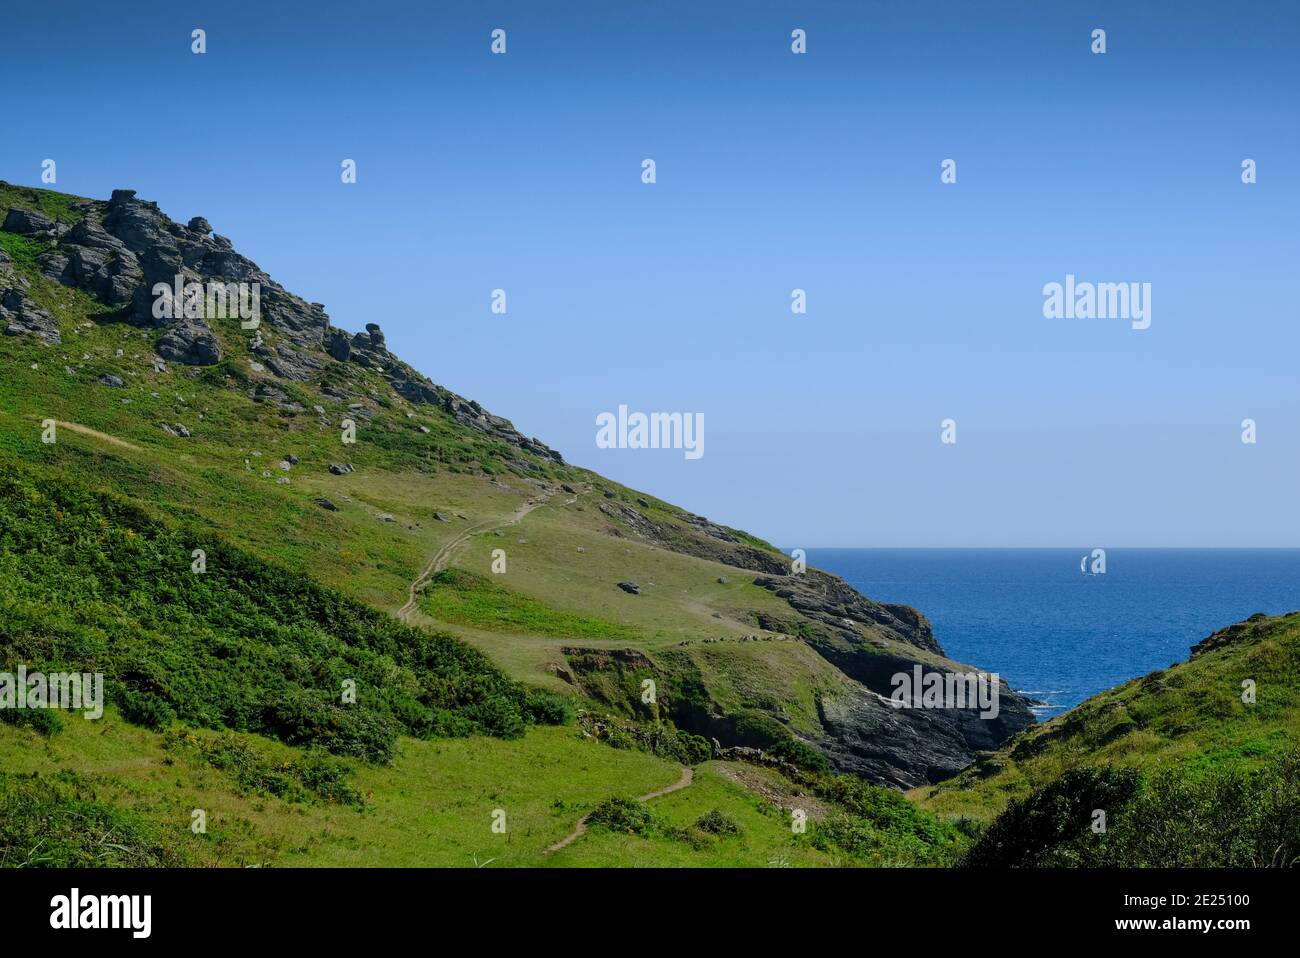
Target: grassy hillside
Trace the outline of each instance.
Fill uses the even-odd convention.
[[[982,843],[972,852],[971,864],[1134,866],[1215,865],[1244,867],[1300,864],[1300,612],[1278,617],[1258,615],[1212,635],[1194,647],[1192,658],[1095,696],[1074,709],[1019,736],[954,779],[912,792],[921,805],[942,817],[961,816],[992,824]],[[1095,809],[1107,812],[1107,832],[1098,834],[1090,828]]]
[[[219,238],[173,222],[130,194],[107,203],[0,184],[0,425],[0,669],[103,671],[109,708],[99,722],[53,711],[0,711],[0,862],[10,865],[329,864],[934,864],[951,860],[966,835],[930,816],[881,814],[868,785],[839,785],[831,764],[858,760],[839,740],[880,703],[828,656],[949,666],[917,613],[874,603],[819,573],[784,597],[772,581],[789,579],[789,560],[763,541],[576,467],[471,402],[427,381],[386,351],[377,326],[352,338],[351,356],[321,310],[283,290]],[[266,318],[254,337],[229,318],[207,323],[219,358],[194,364],[160,356],[176,324],[151,322],[107,276],[134,278],[167,268],[209,279],[245,276],[263,281]],[[635,852],[601,822],[559,853],[546,851],[591,812],[659,790],[713,751],[703,735],[762,751],[705,763],[690,787],[644,804],[655,816]],[[885,735],[869,774],[904,779],[933,774],[926,763],[896,765]],[[950,764],[972,747],[941,722],[920,728]],[[808,829],[792,831],[789,814],[810,803]],[[193,810],[209,813],[206,834],[190,831]],[[642,701],[643,679],[658,683],[656,700]],[[503,833],[488,827],[497,808],[509,823]],[[505,550],[507,570],[493,570],[494,550]]]
[[[989,753],[955,778],[902,795],[860,779],[904,787],[948,777],[1031,721],[1025,701],[1004,688],[998,723],[956,710],[892,710],[880,699],[894,671],[970,669],[946,658],[916,610],[876,603],[816,569],[798,575],[770,544],[579,468],[477,405],[427,380],[389,352],[376,325],[349,338],[323,312],[280,287],[201,223],[182,226],[128,192],[103,202],[0,183],[0,637],[0,669],[104,672],[108,710],[97,722],[66,712],[0,710],[0,865],[749,865],[1152,864],[1172,859],[1227,865],[1290,862],[1296,813],[1296,617],[1252,621],[1207,640],[1192,661],[1109,692]],[[246,277],[265,284],[266,319],[254,336],[227,317],[202,322],[211,339],[198,359],[167,345],[185,324],[153,322],[136,294],[177,268],[195,279]],[[1082,831],[1096,801],[1111,808],[1113,830],[1099,843]],[[1257,702],[1240,701],[1244,678],[1257,682]]]

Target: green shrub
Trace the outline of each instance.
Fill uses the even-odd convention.
[[[128,687],[124,687],[116,694],[114,699],[122,715],[127,721],[153,729],[159,729],[176,720],[176,713],[161,696],[151,691]]]
[[[59,714],[53,709],[7,709],[0,709],[0,721],[20,727],[30,728],[42,735],[49,737],[62,729],[63,721]]]
[[[1144,780],[1132,769],[1103,768],[1071,770],[1025,798],[1012,803],[989,827],[964,858],[967,865],[1130,868],[1221,867],[1293,867],[1300,863],[1300,753],[1292,752],[1258,769],[1226,768],[1203,774],[1184,768],[1164,770]],[[1106,811],[1106,832],[1094,833],[1090,827],[1093,808]]]
[[[6,459],[0,478],[0,645],[14,661],[57,661],[67,670],[103,672],[108,696],[128,721],[157,729],[178,720],[198,727],[258,732],[295,745],[320,746],[338,754],[382,762],[391,760],[398,734],[521,736],[529,718],[527,694],[476,650],[453,638],[415,629],[347,597],[230,546],[210,532],[196,533],[154,518],[122,498],[34,464]],[[191,572],[190,553],[197,546],[207,551],[206,574]],[[357,702],[344,705],[341,692],[348,679],[357,685]],[[535,699],[532,715],[555,716],[556,705]]]
[[[719,836],[731,836],[740,835],[742,830],[738,823],[718,809],[713,809],[700,816],[695,823],[695,827],[707,833]]]
[[[187,856],[135,813],[99,799],[100,783],[67,772],[44,776],[12,774],[0,771],[0,866],[67,868],[114,867],[154,868],[188,865]]]
[[[645,804],[630,798],[612,797],[601,802],[591,813],[588,818],[588,825],[631,834],[642,835],[650,834],[658,830],[656,821],[650,810]]]
[[[575,711],[572,700],[568,697],[544,690],[532,688],[525,689],[524,712],[529,722],[544,725],[565,725],[573,722]]]

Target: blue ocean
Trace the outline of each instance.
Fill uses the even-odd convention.
[[[1041,720],[1073,706],[1097,692],[1187,658],[1190,646],[1213,632],[1258,612],[1278,614],[1300,609],[1300,550],[1168,549],[1106,549],[1104,574],[1084,574],[1080,563],[1091,550],[1076,549],[807,549],[808,564],[838,575],[871,599],[913,605],[930,619],[937,639],[951,658],[999,673],[1013,688],[1047,703],[1037,712]]]

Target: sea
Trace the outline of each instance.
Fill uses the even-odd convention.
[[[882,549],[806,548],[808,564],[838,575],[873,600],[911,605],[926,615],[949,658],[997,673],[1014,689],[1045,703],[1035,710],[1040,721],[1067,709],[1098,692],[1187,658],[1192,645],[1214,632],[1256,613],[1279,614],[1300,609],[1300,549],[1107,549],[1104,554],[1104,573],[1092,549]]]

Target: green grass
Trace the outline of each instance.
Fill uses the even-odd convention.
[[[738,549],[776,550],[736,529],[734,545],[694,530],[688,513],[587,471],[526,454],[458,424],[441,407],[406,403],[375,370],[327,361],[316,383],[283,382],[250,366],[245,333],[232,321],[213,324],[226,358],[211,369],[154,368],[151,359],[160,331],[131,328],[111,306],[39,275],[40,243],[0,231],[0,241],[35,302],[58,322],[64,342],[50,347],[25,336],[0,339],[0,662],[106,671],[112,704],[102,723],[43,713],[0,721],[0,862],[22,864],[562,865],[936,865],[951,862],[975,831],[963,816],[983,820],[1077,766],[1180,767],[1194,776],[1261,769],[1299,736],[1295,619],[1278,622],[1248,641],[1111,692],[1027,735],[1020,753],[1009,750],[940,788],[917,793],[933,813],[827,779],[813,790],[765,769],[705,762],[691,787],[650,802],[640,832],[598,827],[554,857],[544,851],[604,800],[644,794],[676,780],[681,767],[638,748],[613,749],[568,726],[540,727],[529,720],[566,714],[519,683],[598,699],[641,727],[622,744],[643,744],[662,712],[639,705],[640,680],[655,676],[667,703],[684,702],[754,744],[791,750],[821,730],[819,706],[848,690],[848,679],[806,644],[758,627],[759,620],[797,634],[807,623],[745,572],[719,561]],[[0,213],[14,205],[75,223],[79,198],[0,183]],[[421,600],[417,629],[390,619],[433,554],[464,538]],[[368,408],[355,445],[342,446],[338,426],[348,407],[320,391],[338,385]],[[607,502],[638,510],[670,548],[600,509]],[[305,408],[298,413],[248,396],[265,382]],[[550,499],[517,524],[493,530],[545,485]],[[789,808],[809,805],[809,830],[790,832]],[[1259,680],[1259,703],[1241,706],[1240,678]],[[489,573],[492,549],[507,549],[509,573]],[[206,836],[189,831],[193,808],[209,811]],[[41,443],[43,420],[60,420],[57,444]],[[207,549],[207,573],[189,571],[194,547]],[[339,701],[344,679],[358,682],[356,706]],[[161,426],[181,421],[193,436],[170,437]],[[491,831],[494,810],[506,811],[506,832]],[[38,847],[40,822],[51,822],[49,844]],[[123,378],[121,390],[99,384],[105,373]],[[576,676],[578,659],[606,665]],[[338,461],[356,468],[342,477],[327,472]],[[624,579],[641,585],[635,597],[616,587]],[[273,347],[281,334],[268,323],[262,334]],[[291,453],[301,461],[286,472],[277,463]],[[627,652],[626,669],[601,655]]]
[[[304,789],[305,794],[260,781],[301,761],[301,751],[260,736],[233,732],[223,738],[202,733],[197,738],[239,756],[214,762],[193,743],[177,744],[189,732],[156,732],[129,724],[112,708],[101,721],[70,720],[52,737],[0,723],[0,753],[6,758],[0,782],[0,808],[23,811],[20,817],[0,816],[0,860],[12,865],[26,860],[42,837],[24,811],[65,803],[65,794],[96,803],[92,809],[59,811],[60,831],[91,846],[87,853],[57,855],[42,864],[83,864],[105,830],[80,833],[75,822],[103,818],[131,823],[130,855],[103,864],[267,865],[353,867],[384,866],[472,866],[492,860],[490,867],[554,864],[546,849],[571,831],[579,819],[612,791],[625,787],[645,793],[677,780],[681,767],[642,752],[615,750],[581,738],[572,727],[532,727],[520,738],[400,739],[393,763],[383,766],[339,758],[352,771],[346,781],[361,799],[359,804],[331,800]],[[193,810],[206,812],[207,834],[191,832]],[[492,831],[493,812],[505,811],[506,832]]]
[[[81,219],[81,214],[72,208],[83,199],[75,196],[45,189],[18,187],[0,180],[0,211],[6,211],[10,208],[15,207],[26,209],[41,213],[48,217],[70,225]]]
[[[1300,737],[1300,613],[1279,617],[1259,617],[1224,632],[1234,638],[1185,662],[1101,693],[1076,708],[1026,732],[983,763],[940,785],[916,789],[913,793],[937,813],[971,815],[988,821],[1009,803],[1053,782],[1070,769],[1103,766],[1131,768],[1143,773],[1174,767],[1191,773],[1248,772],[1281,757]],[[1251,705],[1242,701],[1242,682],[1248,678],[1257,683],[1257,701]]]
[[[20,235],[0,231],[0,249],[7,253],[17,267],[25,271],[35,270],[37,257],[49,247],[42,242]]]
[[[445,569],[434,576],[420,598],[420,611],[438,621],[467,625],[490,631],[520,632],[532,635],[567,638],[577,642],[589,639],[634,641],[638,634],[635,630],[616,623],[554,609],[524,595],[499,586],[486,577],[458,569]]]
[[[91,489],[57,472],[11,462],[0,479],[0,665],[26,664],[29,670],[104,672],[109,699],[142,724],[163,724],[175,718],[203,727],[258,731],[287,741],[379,761],[389,759],[397,735],[521,734],[527,721],[524,691],[491,666],[480,653],[452,639],[413,629],[309,580],[291,576],[211,536],[159,522],[117,495]],[[206,551],[204,572],[195,572],[195,549]],[[344,700],[350,682],[356,701]]]

